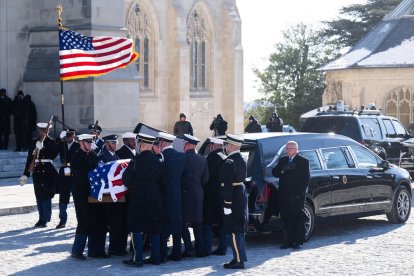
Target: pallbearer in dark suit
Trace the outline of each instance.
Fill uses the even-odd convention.
[[[208,255],[207,251],[205,250],[202,232],[203,210],[204,187],[208,180],[209,176],[207,161],[206,157],[203,156],[196,153],[195,148],[200,140],[197,138],[188,134],[184,134],[184,139],[185,143],[184,148],[187,164],[191,171],[191,175],[187,177],[184,183],[182,192],[183,196],[182,206],[183,210],[183,231],[182,236],[185,246],[185,250],[182,255],[182,257],[192,256],[195,248],[195,253],[196,257],[204,257]],[[195,240],[195,246],[193,249],[190,234],[188,228],[190,225],[192,226]]]
[[[207,160],[209,172],[209,179],[204,188],[203,220],[203,225],[204,245],[208,254],[219,255],[226,255],[227,247],[226,235],[224,231],[222,218],[223,208],[223,204],[221,200],[220,192],[219,171],[223,161],[226,157],[223,152],[223,141],[224,140],[212,137],[209,138],[210,144],[210,152],[207,157]],[[219,244],[217,249],[211,252],[212,242],[212,225],[218,226],[219,230]]]
[[[56,183],[58,172],[52,161],[56,158],[58,151],[58,145],[48,136],[49,130],[52,126],[45,123],[38,123],[37,125],[40,134],[40,138],[33,140],[28,150],[28,155],[26,164],[24,174],[20,179],[20,184],[23,185],[27,182],[27,179],[30,175],[29,168],[33,158],[35,158],[35,165],[33,173],[33,183],[39,217],[38,221],[35,225],[35,227],[45,227],[51,218],[52,206],[51,208],[52,200],[55,194]],[[36,147],[39,151],[38,156],[32,156]]]
[[[162,260],[168,258],[175,261],[181,260],[181,242],[182,220],[182,194],[181,187],[186,176],[190,173],[185,160],[185,155],[173,149],[172,144],[176,137],[167,133],[160,133],[158,138],[159,140],[159,146],[162,151],[163,161],[164,179],[162,188],[162,192],[164,207],[164,222],[163,231],[161,239],[161,250]],[[173,238],[173,246],[171,254],[168,256],[167,240],[171,234]]]
[[[246,163],[239,151],[243,141],[244,140],[237,136],[228,134],[225,143],[225,151],[227,152],[228,156],[220,168],[219,176],[219,180],[221,183],[221,192],[223,203],[223,222],[225,231],[227,235],[227,240],[233,251],[233,260],[228,263],[224,264],[224,268],[229,269],[244,269],[244,263],[247,259],[245,251],[245,234],[247,227],[248,218],[247,199],[247,193],[243,182],[245,179],[247,174]]]
[[[305,217],[303,210],[306,196],[306,192],[310,178],[310,174],[309,161],[298,154],[298,144],[294,141],[290,141],[286,143],[285,149],[286,147],[287,156],[281,157],[276,166],[272,171],[273,176],[279,177],[279,205],[282,222],[284,223],[284,227],[287,243],[279,247],[283,249],[289,248],[300,249],[305,239]]]
[[[79,148],[79,143],[74,140],[75,136],[75,129],[69,129],[66,131],[62,131],[60,135],[59,139],[57,139],[59,146],[59,152],[61,164],[59,171],[59,179],[58,183],[59,195],[59,215],[60,221],[56,228],[57,229],[63,228],[66,226],[67,218],[67,205],[69,204],[70,196],[73,190],[75,184],[73,174],[71,169],[72,158],[75,153]]]
[[[136,155],[136,145],[137,147],[136,140],[137,133],[127,132],[123,134],[122,133],[122,137],[124,145],[118,150],[117,149],[116,153],[120,159],[130,159]]]
[[[132,259],[124,261],[124,264],[138,267],[143,265],[142,242],[142,232],[149,233],[151,244],[151,257],[143,262],[157,265],[161,263],[160,244],[160,235],[163,224],[163,201],[161,193],[161,187],[163,176],[162,164],[158,157],[151,151],[152,145],[156,138],[145,134],[138,134],[140,153],[131,160],[123,175],[123,182],[128,188],[130,195],[130,200],[128,208],[128,227],[131,232],[133,247],[133,255]]]
[[[90,186],[88,176],[89,171],[97,167],[98,163],[98,159],[95,152],[91,148],[94,135],[83,134],[76,136],[79,142],[80,148],[73,156],[71,165],[73,176],[75,180],[75,184],[73,192],[73,196],[75,207],[76,216],[78,224],[77,225],[75,239],[72,248],[72,257],[83,260],[87,258],[83,254],[88,236],[91,232],[92,226],[92,222],[90,219],[90,207],[92,203],[88,203],[88,197],[90,193]],[[95,247],[89,242],[89,246]]]
[[[104,146],[101,152],[98,156],[100,161],[104,163],[117,160],[120,159],[116,153],[116,147],[118,143],[117,139],[119,135],[113,134],[112,135],[108,135],[102,138],[104,142]]]

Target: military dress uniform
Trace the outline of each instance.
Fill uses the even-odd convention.
[[[233,251],[233,260],[229,263],[225,264],[224,268],[244,268],[244,263],[247,259],[245,251],[245,233],[247,229],[248,217],[247,199],[248,199],[246,189],[243,182],[245,179],[247,174],[246,163],[241,154],[240,151],[231,152],[220,167],[219,180],[221,183],[221,194],[223,202],[224,211],[223,216],[223,221],[224,229],[227,235],[227,240]],[[236,136],[228,134],[226,142],[240,147],[243,140]],[[231,211],[230,215],[225,211],[230,209]]]
[[[95,124],[90,124],[88,127],[90,134],[92,134],[95,136],[94,141],[96,147],[94,150],[97,155],[99,155],[102,151],[104,148],[104,140],[98,136],[100,135],[98,134],[102,133],[102,129],[99,125],[95,126]],[[94,132],[96,129],[96,133]]]
[[[133,248],[133,255],[132,259],[124,261],[124,264],[134,266],[142,266],[143,261],[142,244],[142,232],[149,234],[151,245],[151,257],[144,262],[158,265],[161,261],[160,244],[160,236],[163,224],[163,199],[161,193],[161,188],[163,177],[162,163],[158,157],[150,150],[145,150],[131,160],[123,175],[123,181],[128,190],[130,195],[130,199],[127,218],[128,222],[128,228],[131,233]],[[152,144],[156,138],[152,136],[143,134],[138,134],[139,142],[143,144]]]
[[[71,194],[73,190],[75,184],[75,180],[72,173],[71,168],[72,158],[74,154],[78,151],[80,147],[78,142],[74,140],[70,143],[60,139],[58,140],[59,146],[59,153],[61,164],[59,171],[59,179],[58,183],[59,197],[59,217],[60,221],[56,228],[64,228],[66,224],[67,220],[67,206],[69,203]],[[64,135],[75,135],[75,129],[69,129]]]
[[[88,172],[96,168],[98,164],[98,158],[94,151],[86,152],[80,149],[79,148],[73,156],[71,165],[73,176],[75,180],[75,185],[73,191],[73,196],[77,221],[77,225],[75,239],[72,248],[72,257],[84,259],[83,252],[85,248],[87,239],[91,232],[93,227],[93,221],[90,220],[91,214],[90,208],[92,203],[87,202],[90,194],[90,185],[88,177]],[[91,143],[94,135],[87,134],[83,134],[78,136],[79,141],[85,140]],[[91,250],[96,246],[89,240],[88,248]]]
[[[39,217],[39,219],[35,226],[45,227],[51,218],[52,208],[51,203],[56,191],[56,184],[58,172],[52,161],[56,158],[58,151],[58,147],[54,140],[53,140],[47,135],[43,142],[43,147],[39,152],[38,156],[33,156],[36,147],[36,143],[40,142],[40,138],[34,139],[31,144],[28,150],[28,155],[24,172],[25,177],[30,177],[29,168],[33,158],[35,158],[35,164],[33,172],[33,183]],[[48,124],[44,123],[38,123],[38,128],[46,128]]]
[[[209,174],[207,160],[204,156],[197,154],[194,149],[188,149],[185,153],[187,165],[191,169],[191,174],[186,179],[182,188],[183,227],[182,237],[185,245],[185,249],[183,256],[191,255],[194,250],[197,257],[203,257],[207,255],[204,245],[202,232],[203,210],[204,188],[205,184],[208,182]],[[193,136],[184,133],[184,141],[195,146],[200,140]],[[192,245],[188,225],[191,225],[193,229],[195,241],[195,249]]]

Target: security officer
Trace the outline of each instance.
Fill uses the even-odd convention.
[[[184,134],[184,139],[185,143],[184,148],[187,165],[191,171],[191,176],[186,178],[183,187],[182,193],[183,197],[182,201],[183,215],[183,231],[182,236],[186,250],[182,253],[182,257],[188,257],[192,256],[194,251],[189,232],[188,226],[192,224],[195,240],[195,255],[198,257],[203,257],[208,256],[204,246],[202,231],[203,211],[204,187],[208,180],[209,176],[207,161],[206,157],[203,156],[196,153],[195,148],[200,140],[197,138],[188,134]]]
[[[75,139],[75,129],[69,129],[66,131],[62,131],[59,138],[61,138],[56,140],[59,144],[59,152],[61,164],[59,171],[59,179],[58,183],[59,197],[59,215],[60,221],[56,228],[57,229],[63,228],[66,226],[67,218],[67,205],[69,204],[70,196],[73,191],[74,185],[74,180],[73,175],[71,169],[72,158],[75,153],[79,148],[79,143]]]
[[[248,199],[246,189],[243,182],[247,176],[246,163],[239,151],[243,141],[244,140],[237,136],[228,134],[225,144],[225,150],[228,156],[220,168],[219,176],[219,180],[221,183],[221,192],[223,203],[223,222],[228,242],[231,246],[233,251],[233,260],[223,265],[225,269],[244,269],[244,263],[247,259],[245,251],[245,234],[247,227],[248,214],[247,203]]]
[[[91,203],[88,203],[88,199],[90,192],[90,186],[88,178],[88,172],[96,168],[98,164],[98,157],[91,147],[95,136],[88,134],[82,134],[77,136],[79,143],[79,148],[73,156],[72,159],[71,167],[75,183],[73,194],[77,223],[76,234],[72,248],[72,252],[71,256],[76,259],[85,260],[86,258],[83,254],[88,236],[91,232],[93,226],[90,218],[91,214],[90,211]],[[92,247],[88,251],[93,249],[96,246],[89,240],[88,247]]]
[[[89,131],[90,134],[94,135],[94,143],[92,144],[92,148],[98,156],[100,154],[104,147],[104,142],[102,138],[100,138],[100,134],[101,134],[103,130],[102,129],[99,125],[94,124],[90,124],[88,127]]]
[[[258,133],[262,132],[262,129],[260,123],[257,122],[256,118],[252,115],[250,115],[249,118],[249,122],[245,128],[244,132],[247,133]]]
[[[48,136],[49,130],[52,126],[50,123],[38,123],[37,125],[40,134],[40,138],[34,139],[31,144],[28,151],[28,155],[24,172],[24,175],[19,178],[21,186],[22,185],[26,184],[31,172],[33,173],[33,182],[39,216],[39,220],[35,225],[35,227],[46,227],[51,218],[52,206],[52,199],[55,195],[56,183],[58,172],[53,163],[53,161],[56,157],[58,153],[58,147],[54,140],[53,140]],[[31,165],[34,158],[34,168],[31,168]]]
[[[209,174],[209,179],[204,188],[203,220],[203,226],[204,244],[207,252],[216,255],[226,255],[227,247],[226,235],[224,231],[222,219],[223,206],[220,193],[219,170],[223,162],[226,157],[223,152],[223,140],[218,138],[210,137],[209,139],[210,145],[209,153],[207,159]],[[212,225],[218,225],[219,231],[219,244],[217,249],[211,252],[212,242]]]
[[[143,266],[143,262],[157,265],[161,263],[160,242],[160,234],[162,230],[163,222],[163,199],[161,193],[161,187],[163,179],[163,173],[162,164],[157,156],[151,151],[152,145],[156,138],[152,136],[139,133],[138,137],[140,145],[140,154],[134,157],[130,162],[122,177],[125,185],[128,189],[130,194],[130,200],[128,208],[128,227],[131,232],[133,247],[133,255],[132,259],[122,262],[127,265],[140,267]],[[151,257],[143,261],[142,244],[142,231],[149,234],[151,245]]]
[[[210,126],[210,130],[213,130],[213,136],[220,136],[225,135],[225,131],[226,133],[228,123],[223,118],[221,114],[218,114],[217,117],[214,118]]]
[[[166,259],[167,255],[170,260],[178,261],[181,260],[181,243],[182,221],[182,194],[181,187],[184,180],[190,173],[184,154],[176,151],[171,145],[176,137],[170,134],[161,132],[158,137],[164,160],[163,165],[164,175],[165,175],[162,188],[162,192],[164,207],[164,219],[163,232],[161,238],[161,253],[162,259]],[[167,242],[170,235],[172,235],[173,245],[171,254],[168,256]]]
[[[123,141],[124,145],[118,150],[117,149],[116,153],[120,159],[130,159],[136,155],[136,147],[137,145],[136,140],[137,134],[135,133],[129,132],[125,132],[122,136]]]

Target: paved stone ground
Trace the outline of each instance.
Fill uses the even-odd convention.
[[[121,262],[127,257],[112,257],[108,259],[88,259],[84,261],[75,260],[69,257],[69,252],[73,241],[76,222],[74,218],[74,209],[70,208],[67,228],[58,230],[54,229],[58,219],[57,209],[53,211],[52,223],[46,228],[32,228],[37,219],[36,212],[25,214],[4,216],[0,216],[0,259],[2,264],[0,268],[0,275],[121,275],[222,275],[232,273],[239,275],[328,275],[336,274],[343,275],[414,275],[414,220],[413,215],[406,224],[400,225],[389,224],[384,216],[377,216],[355,220],[348,220],[341,223],[337,222],[317,226],[311,240],[300,250],[282,250],[277,247],[283,242],[281,233],[261,234],[251,234],[247,236],[247,248],[248,261],[246,265],[247,269],[243,271],[228,271],[220,267],[223,263],[231,259],[231,255],[223,256],[212,256],[200,259],[187,259],[180,262],[170,262],[157,266],[146,265],[142,268],[132,268],[124,266]]]

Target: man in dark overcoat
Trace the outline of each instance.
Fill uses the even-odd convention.
[[[20,184],[22,185],[26,184],[27,180],[31,173],[33,173],[33,183],[39,217],[38,221],[35,225],[35,227],[46,227],[51,218],[52,208],[52,198],[54,197],[56,190],[56,184],[58,172],[52,161],[56,158],[58,151],[58,146],[55,141],[48,136],[49,130],[53,125],[46,123],[39,123],[37,124],[41,138],[34,139],[28,149],[28,154],[25,168],[24,175],[20,177]],[[34,168],[31,168],[32,160],[35,157]]]
[[[284,249],[289,248],[300,249],[305,239],[305,217],[303,210],[306,196],[306,192],[310,178],[310,174],[309,161],[298,154],[298,144],[294,141],[288,141],[285,146],[287,155],[280,158],[276,166],[272,171],[272,175],[279,178],[279,191],[278,195],[280,214],[284,227],[287,243],[282,245],[280,248]]]
[[[233,260],[224,264],[224,269],[244,269],[244,263],[247,259],[245,249],[245,233],[247,229],[248,218],[247,195],[246,189],[243,182],[245,180],[247,173],[247,168],[246,163],[241,154],[240,149],[243,139],[234,135],[226,134],[227,138],[225,142],[225,151],[228,155],[220,168],[219,176],[219,180],[221,183],[221,191],[223,206],[223,223],[227,238],[228,243],[231,247],[233,252]]]
[[[72,248],[71,257],[78,259],[85,260],[86,258],[83,254],[86,244],[87,239],[91,232],[93,222],[90,219],[91,214],[90,210],[91,204],[97,204],[95,203],[89,203],[88,198],[90,194],[90,185],[88,177],[88,172],[96,168],[98,164],[98,158],[95,152],[91,148],[94,136],[89,134],[82,134],[77,136],[79,143],[79,148],[72,157],[71,169],[75,182],[73,193],[73,197],[77,221],[77,225],[75,237]],[[89,240],[87,245],[93,247],[87,250],[93,250],[95,246]]]
[[[195,255],[198,257],[208,256],[204,246],[202,231],[203,211],[204,191],[204,187],[208,180],[209,176],[207,161],[206,157],[197,154],[195,148],[200,140],[197,138],[185,133],[184,138],[185,143],[184,148],[187,164],[191,171],[191,176],[187,177],[182,190],[183,198],[183,231],[182,236],[185,246],[185,250],[182,255],[182,257],[187,257],[192,256],[195,249]],[[193,246],[188,228],[190,225],[192,226],[195,240],[195,248]]]
[[[10,117],[12,114],[12,100],[8,97],[6,93],[6,89],[2,88],[1,90],[0,88],[0,150],[7,150],[9,141],[9,137],[11,130]]]
[[[28,120],[28,107],[26,103],[23,99],[24,99],[24,93],[20,90],[15,97],[13,101],[14,128],[15,135],[16,141],[16,151],[27,150],[27,142]]]
[[[247,133],[258,133],[262,132],[262,129],[260,124],[253,115],[250,115],[249,118],[249,122],[245,128],[244,132]]]
[[[227,121],[224,120],[221,114],[218,114],[217,117],[214,118],[210,126],[210,130],[213,130],[213,137],[225,135],[226,130],[227,132],[228,125]]]
[[[133,255],[132,259],[124,261],[124,264],[138,267],[143,265],[142,240],[142,232],[146,233],[150,236],[151,250],[151,255],[149,259],[144,260],[144,263],[148,263],[157,265],[161,263],[160,242],[160,236],[163,224],[163,199],[161,193],[161,187],[163,179],[163,173],[162,164],[159,158],[151,151],[152,145],[156,138],[152,136],[139,133],[138,137],[140,145],[140,154],[134,157],[130,162],[122,177],[124,183],[130,194],[130,199],[127,218],[128,222],[128,229],[130,230],[133,244]]]
[[[57,229],[63,228],[66,226],[67,218],[67,207],[69,203],[71,194],[73,190],[75,184],[75,180],[73,176],[71,165],[72,165],[72,159],[73,155],[77,152],[80,147],[78,142],[74,140],[75,136],[75,129],[69,129],[66,131],[62,131],[57,141],[59,144],[59,152],[61,164],[59,171],[58,185],[59,195],[59,217],[60,221],[56,228]]]
[[[207,157],[208,168],[209,172],[209,179],[204,188],[203,220],[203,229],[204,243],[207,253],[215,255],[226,255],[227,247],[226,235],[224,231],[222,219],[223,206],[220,193],[219,170],[223,162],[226,157],[223,152],[223,140],[212,137],[209,139],[210,145],[210,151]],[[212,226],[218,226],[219,232],[219,244],[217,249],[211,252],[212,242]]]
[[[28,120],[27,139],[27,144],[29,145],[33,138],[33,133],[36,129],[37,116],[37,112],[36,107],[34,103],[31,99],[31,96],[29,95],[25,95],[23,99],[27,108],[28,114]]]
[[[180,113],[179,119],[180,120],[175,123],[173,130],[174,135],[181,137],[185,134],[188,134],[193,135],[193,129],[191,123],[188,121],[185,113]]]
[[[185,154],[176,151],[172,146],[175,136],[170,134],[161,132],[158,137],[159,141],[159,145],[164,160],[163,164],[164,178],[162,189],[162,193],[164,206],[164,222],[163,231],[161,239],[161,251],[162,259],[168,258],[171,260],[177,261],[181,260],[181,243],[182,221],[182,184],[187,176],[190,172],[187,166]],[[173,246],[171,254],[169,256],[168,253],[167,242],[170,235],[172,235]]]

